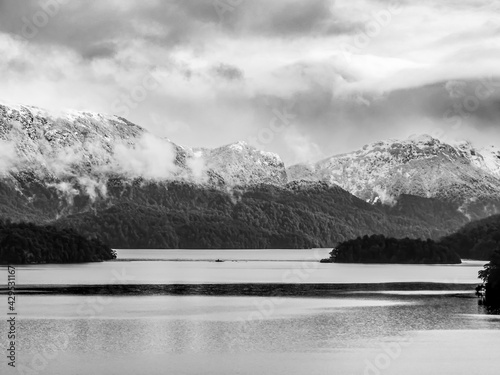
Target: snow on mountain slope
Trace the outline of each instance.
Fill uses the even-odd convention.
[[[207,168],[217,172],[229,185],[244,185],[251,184],[256,182],[277,185],[283,185],[287,183],[286,167],[280,157],[276,154],[259,150],[251,146],[244,142],[239,142],[213,149],[199,149],[206,163]]]
[[[355,152],[334,156],[311,165],[299,164],[288,168],[288,174],[291,180],[323,181],[332,184],[336,184],[362,199],[373,202],[393,203],[401,194],[408,194],[430,198],[436,198],[456,203],[466,211],[469,206],[482,199],[483,209],[496,212],[500,207],[496,205],[489,207],[490,202],[500,202],[500,161],[498,149],[477,150],[469,143],[465,142],[454,145],[448,145],[427,135],[411,137],[402,141],[391,140],[377,142],[366,146]]]
[[[279,156],[261,151],[242,143],[222,147],[212,150],[205,149],[196,151],[177,145],[169,140],[157,137],[123,118],[87,112],[70,111],[54,113],[36,107],[0,104],[0,176],[11,178],[26,172],[42,180],[76,179],[92,190],[110,175],[117,175],[129,178],[141,177],[146,179],[163,180],[179,179],[194,182],[222,185],[266,183],[282,184],[287,182],[285,167]]]
[[[335,156],[311,165],[299,164],[286,169],[279,155],[258,150],[243,141],[213,149],[190,149],[176,144],[167,139],[156,137],[142,128],[120,117],[73,111],[54,113],[38,108],[20,105],[0,104],[0,177],[14,182],[33,177],[56,188],[64,194],[75,194],[73,187],[76,182],[91,197],[105,195],[106,182],[109,177],[140,178],[163,181],[168,180],[181,180],[221,187],[229,185],[247,185],[263,183],[285,186],[288,181],[319,181],[337,185],[366,201],[394,203],[402,193],[428,198],[437,198],[454,204],[467,214],[473,209],[477,217],[500,211],[500,149],[493,147],[478,150],[466,141],[450,145],[428,136],[417,136],[401,141],[392,140],[376,142],[354,152]]]
[[[471,161],[473,165],[499,178],[500,178],[500,150],[497,146],[492,146],[476,150],[469,142],[463,142],[460,148],[464,153],[467,158],[468,157]]]

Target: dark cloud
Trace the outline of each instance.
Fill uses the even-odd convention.
[[[276,35],[288,37],[307,34],[325,33],[325,31],[340,33],[351,32],[357,29],[346,21],[338,20],[330,9],[332,5],[331,1],[325,0],[312,0],[310,1],[296,1],[278,2],[273,6],[267,1],[267,5],[270,9],[270,14],[261,18],[262,22],[257,25],[260,32],[269,35]]]
[[[86,50],[82,50],[82,55],[85,59],[89,59],[89,60],[97,58],[109,58],[114,56],[117,52],[117,45],[113,43],[100,43],[102,44],[89,45]]]
[[[7,62],[7,69],[10,71],[17,73],[23,74],[30,71],[34,68],[33,64],[25,60],[17,58],[13,59],[12,59]]]
[[[460,81],[461,91],[454,97],[450,97],[446,81],[415,88],[396,90],[381,96],[366,94],[361,100],[356,96],[339,98],[332,95],[332,91],[323,85],[313,84],[307,90],[296,92],[293,96],[292,112],[295,117],[294,127],[314,140],[326,156],[350,151],[376,140],[392,138],[405,138],[412,134],[428,133],[438,137],[444,135],[446,139],[461,139],[473,128],[476,132],[493,131],[500,136],[500,126],[498,122],[500,115],[500,84],[487,98],[481,99],[476,97],[476,88],[482,84],[478,81]]]
[[[35,0],[16,1],[8,0],[0,0],[0,31],[27,37],[31,43],[61,45],[75,50],[85,58],[108,57],[114,55],[116,43],[126,43],[136,40],[144,40],[166,47],[187,44],[209,44],[216,33],[231,31],[239,35],[263,35],[288,38],[319,34],[339,34],[360,31],[361,24],[340,18],[331,10],[332,2],[328,0],[315,0],[307,1],[291,0],[272,2],[261,0],[243,1],[238,5],[227,5],[222,14],[213,0],[184,0],[132,2],[125,0],[122,5],[119,1],[83,0],[64,1],[62,5],[56,0],[39,1]]]
[[[211,68],[211,70],[215,76],[225,79],[225,80],[232,81],[242,80],[244,76],[244,75],[243,71],[236,67],[228,64],[221,63]]]
[[[0,63],[3,95],[42,106],[81,108],[112,113],[117,98],[141,87],[145,76],[152,74],[159,83],[158,88],[148,91],[145,100],[130,105],[130,119],[161,135],[187,145],[215,146],[255,135],[269,124],[276,112],[288,107],[295,117],[288,133],[277,133],[273,143],[260,146],[283,154],[285,159],[294,160],[291,144],[298,144],[302,140],[318,144],[326,155],[348,151],[380,138],[407,136],[437,126],[448,126],[446,113],[464,107],[464,98],[474,97],[477,84],[473,77],[499,72],[495,60],[500,54],[494,40],[499,26],[487,21],[494,15],[487,0],[399,1],[406,8],[365,45],[348,56],[341,46],[353,44],[375,12],[385,10],[395,0],[104,0],[68,0],[56,7],[59,0],[0,0],[0,50],[3,54]],[[477,108],[463,116],[463,124],[480,130],[498,128],[500,112],[497,84],[494,93],[479,101]],[[17,43],[24,36],[28,43]]]
[[[1,0],[0,9],[5,10],[0,13],[0,30],[27,38],[32,44],[51,44],[64,46],[72,49],[84,56],[90,58],[94,57],[112,56],[115,51],[115,43],[129,43],[135,40],[148,40],[165,45],[170,45],[187,42],[195,30],[199,20],[184,11],[192,1],[188,1],[180,7],[178,2],[168,2],[144,1],[131,3],[127,6],[120,5],[118,1],[80,0],[72,0],[63,5],[58,5],[51,8],[45,8],[40,5],[45,3],[32,0],[19,2]],[[158,30],[153,34],[148,30],[153,27]],[[50,3],[58,4],[57,0],[50,0]]]

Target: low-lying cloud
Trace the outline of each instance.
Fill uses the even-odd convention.
[[[4,174],[10,171],[16,164],[17,159],[16,154],[15,144],[0,139],[0,174]]]
[[[0,96],[17,102],[58,109],[69,108],[106,113],[115,113],[117,100],[135,90],[149,73],[158,81],[158,88],[148,92],[144,99],[128,105],[127,118],[155,134],[192,147],[215,147],[256,136],[261,128],[267,126],[269,110],[259,104],[263,98],[295,99],[297,103],[295,126],[298,134],[306,134],[311,144],[318,145],[316,156],[350,151],[370,142],[389,137],[404,137],[417,132],[443,128],[453,138],[467,138],[481,145],[489,140],[500,139],[497,93],[480,103],[480,107],[464,116],[460,129],[451,129],[444,114],[455,101],[463,107],[464,82],[479,82],[483,76],[500,77],[498,31],[498,4],[481,0],[432,2],[349,0],[267,0],[228,1],[223,15],[211,0],[134,1],[130,0],[20,1],[0,0],[0,40],[2,88]],[[275,141],[265,145],[266,150],[279,153],[288,165],[304,156],[303,146],[276,136]],[[149,155],[136,156],[140,160],[122,163],[132,170],[145,170],[149,176],[163,175],[171,166],[147,167]],[[46,25],[36,27],[36,35],[27,39],[22,30],[41,11],[48,15]],[[57,11],[47,13],[46,4],[60,2]],[[398,11],[389,13],[395,4]]]
[[[178,169],[174,162],[176,155],[175,150],[171,143],[150,134],[145,134],[133,145],[119,144],[115,146],[114,153],[114,159],[120,172],[131,177],[142,177],[148,179],[152,179],[161,180],[171,178],[176,173]]]

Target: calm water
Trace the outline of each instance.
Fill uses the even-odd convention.
[[[18,280],[24,285],[77,284],[203,284],[226,283],[368,283],[391,282],[436,282],[477,284],[477,273],[486,262],[466,261],[460,265],[438,265],[434,266],[416,265],[369,265],[347,264],[319,264],[318,260],[327,257],[330,249],[310,250],[198,250],[118,250],[118,261],[112,262],[65,265],[32,265],[19,267]],[[216,263],[217,258],[225,261],[221,263]]]
[[[170,374],[275,374],[279,375],[326,374],[499,374],[500,320],[498,316],[486,314],[470,293],[440,292],[389,292],[346,292],[327,298],[180,296],[114,296],[20,295],[18,299],[18,364],[37,370],[31,373],[52,375],[85,374],[105,375]],[[149,257],[163,261],[140,260],[65,266],[48,265],[18,268],[18,280],[26,284],[120,283],[121,282],[146,283],[156,281],[164,283],[177,282],[281,282],[284,273],[291,272],[303,282],[330,282],[431,281],[477,283],[476,274],[484,262],[468,262],[460,266],[332,265],[311,268],[310,252],[262,251],[259,260],[249,253],[228,252],[225,263],[213,263],[213,259],[222,258],[221,252],[190,252],[186,254],[153,251]],[[138,259],[147,253],[120,250],[120,258]],[[18,374],[6,367],[3,354],[0,360],[1,374]],[[0,324],[0,341],[5,349],[6,325]],[[129,281],[117,280],[115,272],[131,276]]]

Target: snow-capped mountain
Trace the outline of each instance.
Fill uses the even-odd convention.
[[[500,207],[499,153],[497,149],[475,150],[468,142],[449,146],[427,136],[403,141],[378,142],[354,153],[336,156],[313,165],[292,166],[288,173],[279,155],[259,150],[241,141],[213,149],[182,147],[165,138],[160,138],[123,118],[86,112],[52,112],[29,106],[0,104],[0,218],[40,223],[52,223],[81,230],[88,234],[101,233],[118,246],[146,247],[155,246],[195,246],[189,242],[192,234],[221,246],[227,237],[242,246],[329,246],[340,240],[363,234],[382,233],[393,236],[412,236],[420,238],[437,238],[454,230],[467,221],[465,214],[473,218],[486,216]],[[394,206],[367,203],[389,202],[397,200]],[[241,235],[253,239],[240,244]],[[297,230],[305,232],[296,237]]]
[[[34,107],[22,106],[13,107],[0,104],[0,139],[3,143],[4,150],[7,146],[15,148],[16,159],[11,160],[9,167],[15,171],[31,171],[40,176],[49,176],[53,177],[67,173],[81,171],[103,166],[110,162],[112,153],[115,145],[133,141],[141,137],[145,133],[144,129],[115,116],[107,116],[86,112],[51,113]]]
[[[234,185],[264,183],[283,184],[287,182],[285,166],[278,155],[260,151],[242,142],[211,150],[207,149],[199,149],[195,150],[177,145],[169,140],[155,136],[139,126],[119,117],[86,112],[69,111],[57,113],[30,106],[0,104],[0,177],[9,178],[27,172],[31,175],[46,180],[75,179],[92,190],[110,175],[159,180],[183,180],[205,184],[226,185]]]
[[[427,135],[414,136],[402,141],[391,140],[378,142],[368,145],[357,151],[334,156],[314,164],[297,164],[288,169],[289,179],[296,180],[320,181],[338,185],[362,199],[373,202],[393,203],[402,193],[429,198],[436,198],[457,204],[465,213],[471,208],[485,210],[484,214],[495,213],[500,209],[500,153],[497,148],[477,149],[467,142],[458,143],[454,145],[445,144]]]
[[[401,141],[392,140],[376,142],[351,153],[334,156],[314,164],[298,164],[287,169],[279,156],[273,153],[261,151],[243,142],[239,142],[213,149],[182,147],[167,139],[158,137],[121,117],[85,112],[68,111],[56,113],[29,106],[0,104],[0,178],[17,184],[34,178],[70,197],[79,193],[76,188],[93,198],[106,195],[107,183],[110,177],[164,181],[180,180],[214,187],[245,186],[262,183],[286,187],[289,181],[325,182],[330,185],[337,185],[363,200],[373,203],[381,202],[392,204],[403,194],[436,199],[451,203],[471,218],[487,216],[500,211],[500,148],[477,149],[468,142],[447,144],[428,136],[417,136]]]
[[[203,158],[207,168],[219,174],[229,185],[247,185],[257,182],[275,185],[283,185],[287,183],[287,177],[285,165],[278,154],[259,150],[251,146],[244,142],[239,142],[213,149],[198,149],[194,154]]]

